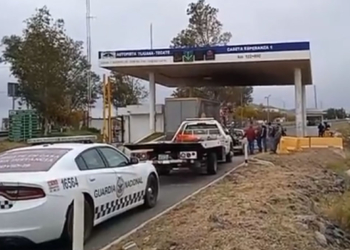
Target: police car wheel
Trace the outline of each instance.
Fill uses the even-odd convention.
[[[84,241],[85,241],[90,238],[92,232],[93,226],[93,221],[94,217],[93,211],[91,206],[87,200],[85,200],[84,205]],[[71,243],[73,240],[73,231],[74,215],[73,206],[75,205],[71,205],[68,210],[65,226],[64,231],[62,237],[65,242]]]
[[[213,175],[217,174],[218,168],[217,157],[216,153],[213,152],[208,154],[207,163],[207,172],[209,175]]]
[[[145,194],[145,204],[144,202],[145,207],[150,208],[154,207],[156,205],[158,197],[158,190],[159,192],[158,181],[157,179],[153,174],[148,177],[148,179]]]

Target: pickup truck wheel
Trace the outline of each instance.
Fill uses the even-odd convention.
[[[232,162],[232,158],[234,154],[233,146],[231,143],[230,148],[230,150],[228,154],[226,156],[226,161],[227,163],[231,163]]]
[[[232,157],[231,152],[227,154],[226,157],[226,163],[231,163],[232,161]]]
[[[214,153],[210,153],[208,154],[207,163],[207,172],[209,175],[213,175],[217,174],[218,166],[217,159],[217,155]]]

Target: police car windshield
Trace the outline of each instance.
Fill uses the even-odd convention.
[[[60,148],[41,148],[39,149],[29,149],[21,150],[17,151],[7,152],[0,154],[0,173],[23,172],[30,172],[49,171],[56,162],[67,153],[72,149]]]

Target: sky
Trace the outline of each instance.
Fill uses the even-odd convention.
[[[349,98],[350,90],[350,33],[349,29],[350,17],[349,13],[350,5],[350,0],[263,0],[206,0],[213,6],[219,8],[219,18],[224,26],[224,30],[232,33],[231,44],[242,44],[295,41],[310,41],[311,45],[312,67],[313,79],[316,86],[318,108],[343,107],[350,111],[350,102]],[[91,8],[92,56],[93,70],[99,74],[108,73],[98,67],[97,56],[99,50],[141,49],[150,47],[149,25],[153,23],[153,48],[159,48],[168,47],[172,38],[182,29],[187,26],[188,20],[186,13],[187,5],[192,1],[186,0],[130,0],[126,1],[104,0],[91,0]],[[24,26],[23,20],[34,14],[36,8],[47,6],[54,18],[64,18],[66,25],[67,34],[76,40],[86,41],[86,23],[85,0],[0,0],[0,37],[13,34],[20,35]],[[270,104],[279,107],[294,108],[294,88],[290,87],[255,87],[253,97],[255,103],[265,103],[264,96],[271,95]],[[8,66],[0,64],[0,117],[6,117],[12,104],[11,98],[7,97],[7,82],[16,81],[11,75]],[[157,85],[157,103],[164,103],[164,98],[170,96],[173,90]],[[307,105],[310,109],[315,107],[314,94],[314,88],[307,86]],[[94,117],[102,117],[100,101],[93,113]]]

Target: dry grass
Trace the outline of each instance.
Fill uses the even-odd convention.
[[[326,204],[325,213],[328,217],[334,221],[340,226],[345,229],[345,230],[350,231],[350,192],[346,191],[345,193],[340,196],[329,198],[327,200]]]
[[[331,162],[328,166],[331,170],[335,172],[340,176],[344,177],[345,192],[338,195],[329,197],[325,197],[324,201],[325,207],[324,211],[326,215],[334,221],[343,228],[350,232],[350,176],[346,173],[350,168],[350,155],[347,153],[344,159],[341,159],[337,161]]]
[[[247,167],[243,167],[220,182],[197,195],[174,210],[149,224],[118,245],[114,246],[110,250],[120,250],[126,242],[133,241],[143,250],[204,250],[208,249],[229,250],[274,250],[287,250],[296,249],[311,250],[324,249],[315,239],[316,225],[302,223],[301,218],[308,216],[319,216],[323,210],[321,200],[326,196],[340,193],[340,188],[336,185],[338,177],[326,169],[327,164],[342,160],[343,156],[338,152],[327,150],[306,151],[293,155],[263,155],[256,161]],[[328,245],[326,249],[343,249],[336,245]]]
[[[1,152],[12,149],[20,147],[26,146],[26,143],[17,142],[1,141],[0,142],[0,152]]]

